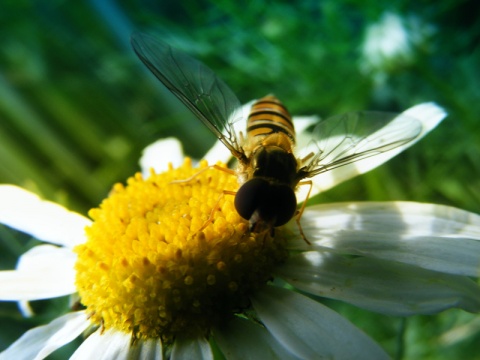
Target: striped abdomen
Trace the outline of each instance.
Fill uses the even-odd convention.
[[[276,133],[283,133],[288,136],[293,143],[295,143],[295,132],[291,116],[288,111],[278,99],[274,96],[268,95],[255,102],[252,107],[247,122],[247,137],[260,139],[259,138]]]

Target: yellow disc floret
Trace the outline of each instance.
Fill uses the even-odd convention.
[[[76,283],[82,303],[86,306],[93,322],[107,329],[112,328],[132,334],[137,338],[159,338],[168,343],[178,334],[196,336],[208,332],[211,327],[229,319],[233,314],[249,306],[249,296],[269,280],[272,267],[286,257],[282,239],[265,234],[253,234],[248,231],[248,223],[237,214],[233,204],[233,196],[223,191],[237,191],[238,185],[236,177],[218,169],[207,168],[207,162],[202,162],[199,168],[192,168],[191,162],[188,158],[181,167],[158,174],[152,173],[147,180],[138,174],[128,180],[127,186],[116,184],[108,198],[103,201],[99,208],[92,209],[89,214],[94,221],[86,230],[88,241],[75,249],[78,254]]]

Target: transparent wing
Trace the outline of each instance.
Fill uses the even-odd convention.
[[[182,52],[146,34],[134,33],[131,38],[132,47],[139,58],[162,83],[188,107],[217,137],[232,153],[236,158],[242,158],[243,150],[239,145],[232,125],[241,115],[239,111],[241,104],[233,92],[210,68]]]
[[[313,129],[312,138],[306,151],[311,155],[305,157],[299,175],[303,177],[311,177],[338,167],[392,150],[416,139],[423,129],[420,121],[406,115],[377,112],[355,112],[329,118],[321,122]]]

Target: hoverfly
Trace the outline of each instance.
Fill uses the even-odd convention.
[[[288,111],[280,101],[273,96],[267,96],[254,103],[247,120],[246,137],[243,133],[235,134],[234,125],[239,119],[240,102],[232,91],[210,68],[182,52],[148,35],[136,33],[131,38],[133,49],[140,59],[158,79],[192,111],[196,116],[228,149],[238,161],[236,172],[240,186],[235,195],[234,204],[239,215],[249,221],[250,231],[257,233],[265,231],[273,232],[274,228],[285,224],[297,214],[297,223],[303,236],[299,220],[303,210],[297,211],[296,187],[309,183],[311,191],[312,181],[304,180],[338,167],[388,151],[414,140],[422,132],[420,121],[407,117],[402,118],[396,127],[388,131],[379,131],[394,118],[390,113],[360,112],[333,117],[319,123],[312,131],[311,144],[315,150],[303,158],[295,157],[294,150],[296,138],[292,119]]]

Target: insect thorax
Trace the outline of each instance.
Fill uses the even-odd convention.
[[[284,184],[293,187],[296,185],[297,161],[292,152],[286,152],[283,148],[273,145],[266,146],[260,146],[256,148],[251,157],[251,164],[252,172],[251,177],[261,177],[269,179],[273,183]]]

